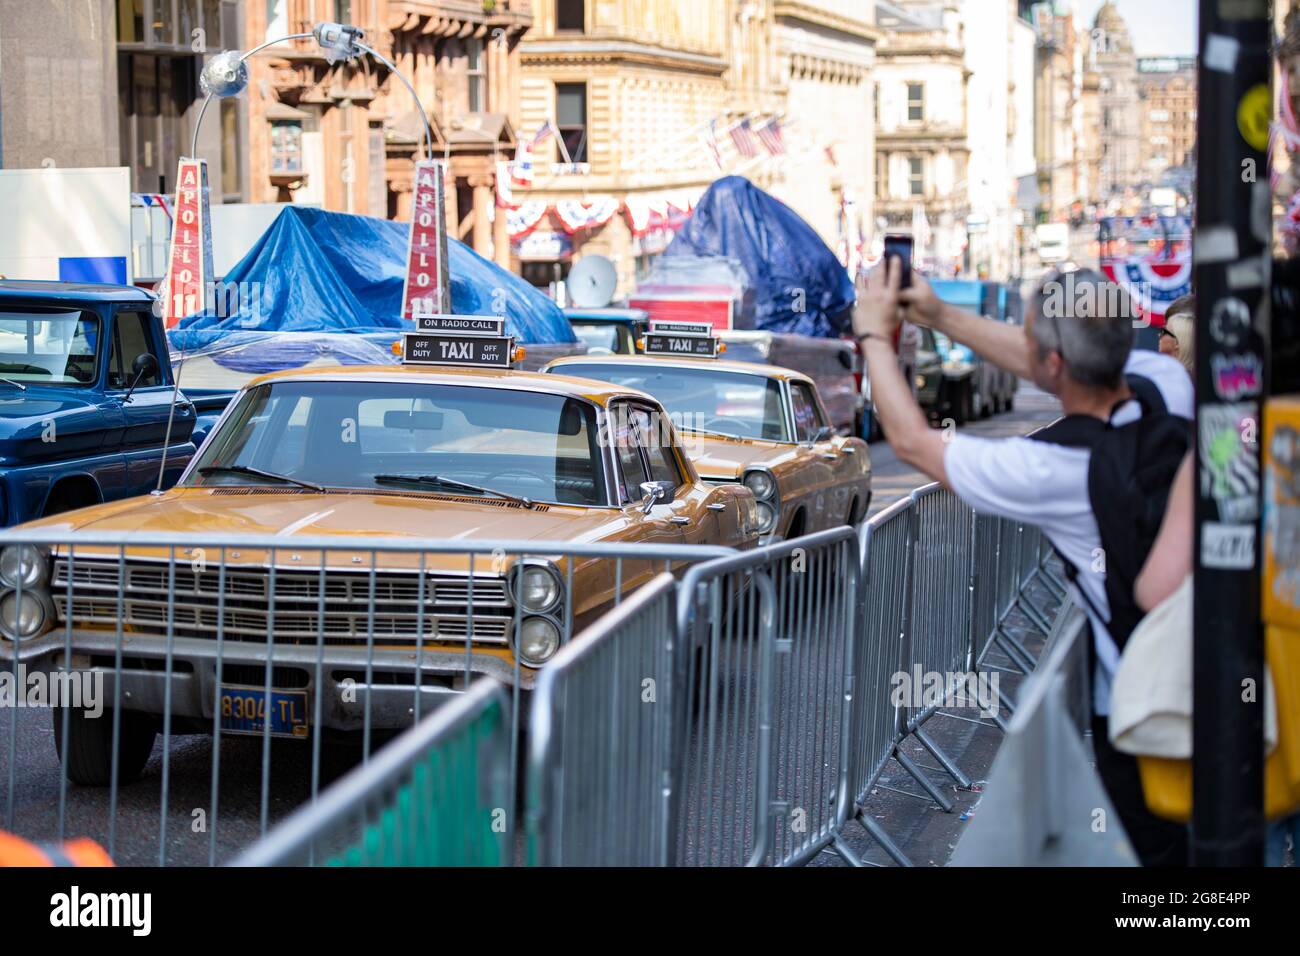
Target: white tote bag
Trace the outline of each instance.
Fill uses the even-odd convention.
[[[1180,587],[1142,619],[1125,645],[1112,686],[1109,732],[1112,745],[1119,751],[1136,755],[1188,760],[1192,755],[1193,581],[1189,574]],[[1276,705],[1270,676],[1266,667],[1262,699],[1265,705],[1265,753],[1270,753],[1276,747],[1278,736]]]

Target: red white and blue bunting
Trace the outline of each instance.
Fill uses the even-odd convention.
[[[563,200],[555,203],[555,213],[567,233],[573,234],[583,230],[597,228],[606,224],[618,213],[623,203],[612,197],[600,197],[590,201],[572,200]]]
[[[531,201],[523,203],[516,208],[507,211],[508,223],[508,231],[511,238],[517,240],[526,236],[534,230],[546,216],[550,208],[547,203],[540,201]]]

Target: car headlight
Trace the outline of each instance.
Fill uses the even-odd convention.
[[[535,667],[541,665],[554,656],[560,645],[560,630],[551,619],[544,617],[526,617],[519,626],[519,645],[518,654],[522,663]]]
[[[534,613],[544,613],[550,611],[560,602],[562,587],[558,573],[548,564],[522,564],[516,571],[513,586],[515,601],[523,610]]]
[[[767,501],[760,501],[756,503],[757,521],[758,530],[760,534],[767,534],[773,531],[775,527],[777,519],[777,512]]]
[[[12,591],[6,593],[0,600],[0,629],[7,637],[30,638],[39,633],[44,626],[47,618],[47,607],[37,594],[26,590],[20,595]]]
[[[745,476],[744,483],[754,494],[760,500],[772,497],[776,489],[774,480],[767,472],[755,471]]]
[[[32,588],[45,583],[48,573],[47,553],[43,549],[33,545],[15,545],[4,548],[0,553],[0,582],[9,587]]]

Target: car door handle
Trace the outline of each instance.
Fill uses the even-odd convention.
[[[680,525],[689,525],[691,522],[691,518],[684,516],[672,516],[668,519],[670,523]]]
[[[725,505],[721,503],[711,503],[706,506],[709,511],[717,512],[721,512],[725,510]]]
[[[823,453],[819,456],[825,460],[835,461],[838,460],[839,455],[835,453],[831,452]]]
[[[845,446],[842,450],[843,454],[852,455],[856,453],[855,447],[851,446]]]

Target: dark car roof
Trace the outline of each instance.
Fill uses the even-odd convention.
[[[0,280],[0,298],[11,296],[29,300],[40,299],[58,300],[68,298],[106,302],[152,302],[152,295],[145,290],[135,286],[104,283],[71,283],[54,281],[14,280]]]

